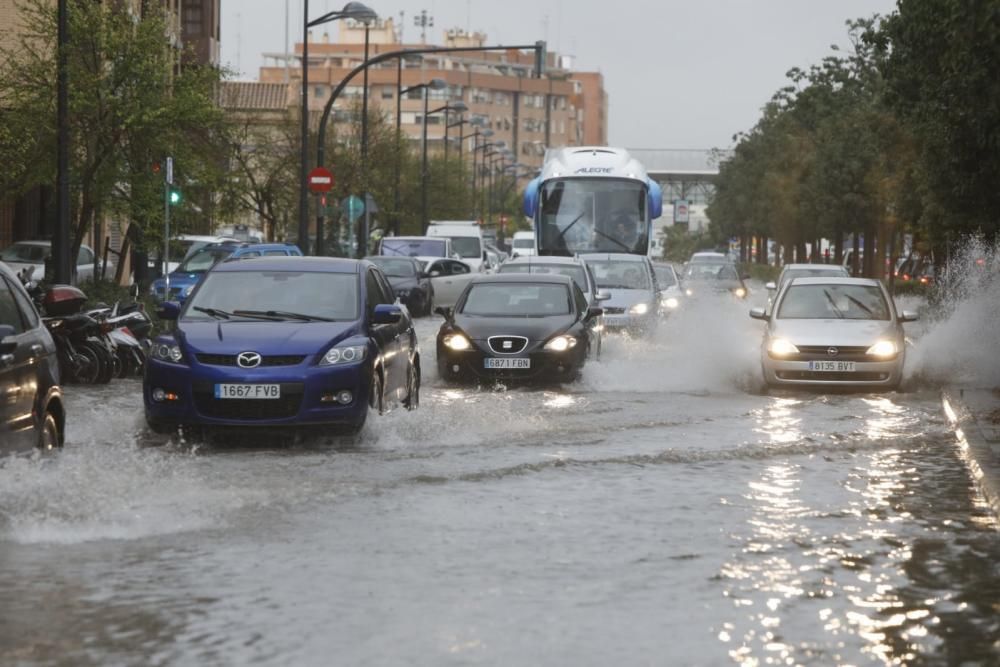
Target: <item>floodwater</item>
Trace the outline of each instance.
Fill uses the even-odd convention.
[[[420,410],[373,418],[357,440],[246,447],[187,442],[152,448],[142,435],[139,383],[70,391],[70,442],[55,459],[8,461],[0,472],[0,665],[232,664],[303,665],[553,664],[561,665],[995,664],[1000,661],[1000,532],[957,454],[933,382],[912,380],[904,392],[876,394],[761,391],[757,377],[760,327],[739,303],[721,302],[696,305],[665,323],[653,341],[611,340],[578,384],[552,389],[443,387],[434,376],[434,319],[419,322],[426,377]]]

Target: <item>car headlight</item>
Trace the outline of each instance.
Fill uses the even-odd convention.
[[[183,289],[182,293],[184,297],[189,297],[192,292],[196,286],[196,285],[192,284]]]
[[[679,300],[675,297],[668,297],[661,302],[667,308],[672,309],[676,309],[679,305]]]
[[[180,347],[176,344],[164,343],[155,343],[152,348],[152,354],[156,360],[178,364],[183,363],[183,354]]]
[[[691,295],[692,297],[694,293],[692,289],[688,288],[685,289],[685,294],[690,297]]]
[[[739,287],[741,288],[736,288],[734,291],[735,296],[742,299],[746,296],[747,292],[745,288]]]
[[[344,345],[331,348],[324,356],[320,362],[319,366],[329,366],[355,363],[364,360],[366,353],[366,346],[362,345]]]
[[[649,305],[646,303],[639,303],[634,305],[629,309],[629,313],[635,315],[642,315],[646,314],[649,310]]]
[[[896,343],[891,340],[880,340],[869,348],[866,353],[868,355],[884,358],[889,358],[894,356],[899,352]]]
[[[548,351],[563,352],[576,346],[578,341],[574,336],[566,335],[560,335],[551,339],[545,344],[544,349]]]
[[[443,342],[446,347],[456,351],[463,351],[468,349],[472,346],[470,342],[463,334],[452,334],[445,337]]]
[[[799,349],[787,340],[782,338],[772,338],[768,344],[768,351],[775,356],[787,356],[799,353]]]

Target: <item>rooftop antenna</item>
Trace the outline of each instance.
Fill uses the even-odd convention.
[[[242,14],[237,12],[237,54],[236,52],[237,70],[242,78],[244,74],[242,68],[241,52],[242,48]]]
[[[418,15],[414,16],[414,25],[421,28],[421,44],[426,44],[426,28],[434,26],[434,19],[432,15],[428,14],[427,10],[423,8]]]
[[[285,19],[284,42],[284,62],[285,66],[284,81],[287,84],[290,80],[289,47],[289,14],[290,10],[289,5],[289,0],[285,0]]]
[[[400,44],[404,43],[405,16],[405,11],[401,10],[399,13],[399,21],[398,26],[397,39]]]

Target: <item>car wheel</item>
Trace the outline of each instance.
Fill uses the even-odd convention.
[[[50,451],[59,448],[61,444],[58,421],[55,416],[51,411],[47,411],[41,428],[38,434],[38,440],[37,447],[43,451]]]
[[[384,397],[382,377],[379,371],[375,370],[372,376],[371,391],[369,401],[369,405],[371,409],[376,411],[380,415],[384,414]]]
[[[102,358],[95,349],[88,345],[81,345],[78,351],[78,355],[83,358],[72,377],[75,381],[84,384],[93,384],[98,382],[98,380],[104,372],[104,363]]]
[[[408,410],[416,410],[419,406],[419,398],[421,377],[419,363],[415,362],[410,364],[408,372],[407,387],[407,397],[404,403],[404,407]]]

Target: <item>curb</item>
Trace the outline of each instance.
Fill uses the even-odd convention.
[[[977,485],[996,516],[1000,519],[1000,452],[989,443],[973,415],[963,400],[961,391],[953,388],[942,390],[942,404],[945,415],[954,428],[960,453],[968,466]]]

